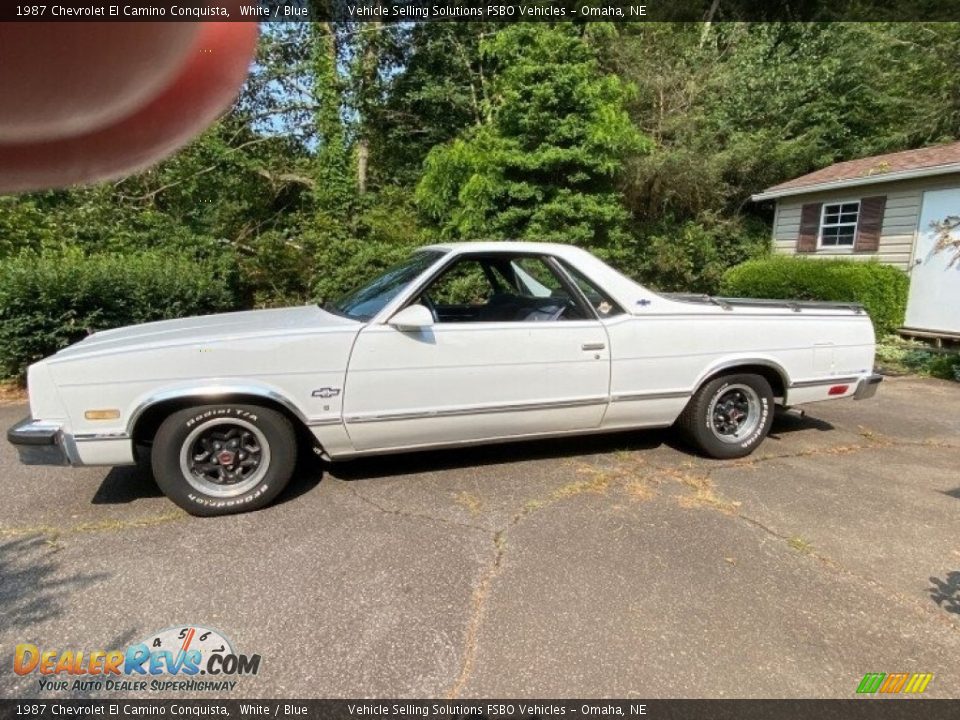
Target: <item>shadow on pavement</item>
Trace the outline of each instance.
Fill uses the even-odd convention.
[[[650,430],[539,440],[523,441],[370,457],[332,464],[331,471],[338,479],[350,481],[490,465],[506,464],[524,461],[572,457],[580,455],[603,454],[626,450],[630,451],[652,449],[665,444],[674,446],[668,430]]]
[[[823,432],[834,430],[835,426],[828,422],[807,414],[802,415],[798,412],[779,409],[775,414],[773,423],[768,438],[779,439],[781,434],[809,430],[815,430]]]
[[[946,576],[944,580],[934,577],[930,577],[929,580],[933,586],[929,590],[931,599],[940,607],[947,612],[955,614],[960,614],[960,571],[950,571]]]
[[[56,540],[43,535],[34,535],[29,537],[17,538],[0,543],[0,608],[0,630],[16,630],[19,637],[29,638],[26,630],[32,626],[63,615],[66,605],[76,593],[94,585],[110,576],[105,573],[76,573],[60,577],[60,564],[57,560],[57,547]]]
[[[309,492],[319,485],[323,477],[325,465],[321,459],[305,448],[299,455],[294,474],[287,486],[270,505],[276,506],[291,501]]]
[[[335,462],[330,466],[337,478],[349,481],[528,461],[651,449],[665,445],[681,453],[697,455],[671,428],[655,430],[636,430],[548,439],[522,441],[367,457],[349,461]],[[162,493],[155,483],[147,462],[135,466],[114,468],[107,474],[92,500],[92,504],[125,504],[144,498],[161,497]],[[279,504],[292,500],[310,491],[320,483],[326,465],[305,449],[300,455],[294,477],[274,503]],[[827,422],[810,416],[780,411],[776,413],[770,437],[777,440],[782,433],[814,429],[820,431],[832,430],[834,426]]]
[[[146,498],[159,497],[164,495],[157,486],[148,467],[134,466],[112,468],[107,474],[91,501],[93,505],[106,504],[127,504],[139,499]]]
[[[141,462],[134,466],[113,467],[107,474],[91,500],[94,505],[128,504],[141,499],[163,497],[163,493],[156,483],[148,463]],[[284,503],[308,492],[318,485],[322,478],[323,470],[323,463],[311,453],[303,452],[298,458],[294,474],[289,484],[273,502],[274,505]]]

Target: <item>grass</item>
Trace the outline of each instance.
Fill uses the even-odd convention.
[[[636,500],[644,501],[652,499],[656,493],[655,488],[647,480],[638,478],[628,482],[625,487],[626,493]]]
[[[611,479],[610,474],[602,469],[587,466],[580,468],[577,472],[591,476],[586,479],[572,481],[555,490],[552,495],[554,499],[563,499],[586,493],[604,493],[610,485]]]
[[[120,531],[130,529],[152,527],[187,518],[187,514],[178,508],[154,515],[131,519],[110,519],[86,522],[66,527],[59,527],[48,525],[43,525],[0,528],[0,538],[11,538],[35,535],[44,535],[50,538],[46,541],[52,545],[58,545],[61,536],[79,533]]]
[[[481,498],[471,493],[464,491],[462,491],[455,496],[455,502],[469,511],[473,514],[478,514],[482,511],[484,504]]]
[[[25,389],[16,381],[6,380],[0,382],[0,405],[5,404],[21,403],[27,401],[27,395]]]
[[[792,536],[787,541],[789,546],[795,550],[802,553],[808,553],[812,552],[813,548],[812,544],[807,541],[803,538],[799,536]]]
[[[736,502],[728,501],[718,496],[711,487],[707,486],[696,489],[693,495],[678,496],[677,501],[680,506],[686,509],[698,507],[709,507],[728,515],[733,515],[737,513],[739,509],[740,503]]]
[[[709,507],[729,515],[737,514],[741,502],[727,500],[717,494],[711,480],[708,476],[690,471],[688,468],[670,468],[662,471],[665,476],[692,490],[694,492],[676,497],[678,505],[686,509],[701,507]]]
[[[908,340],[891,334],[878,340],[876,351],[876,363],[879,368],[891,374],[912,374],[933,377],[960,382],[960,352],[954,349],[936,348],[916,340]]]

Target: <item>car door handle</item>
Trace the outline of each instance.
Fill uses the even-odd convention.
[[[601,342],[602,343],[586,343],[581,346],[583,351],[596,351],[605,349],[605,344]]]

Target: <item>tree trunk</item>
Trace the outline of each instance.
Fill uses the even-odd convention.
[[[369,128],[370,108],[377,100],[374,94],[377,83],[379,68],[379,35],[383,27],[382,21],[375,21],[364,26],[366,33],[360,71],[360,83],[359,126],[357,153],[357,190],[360,195],[366,194],[368,180],[370,149]]]
[[[357,189],[359,194],[362,195],[366,193],[369,156],[369,139],[366,137],[361,137],[358,142],[357,161]]]
[[[705,19],[704,26],[702,30],[699,45],[702,48],[705,44],[710,32],[713,20],[718,9],[720,0],[713,0],[713,1]]]

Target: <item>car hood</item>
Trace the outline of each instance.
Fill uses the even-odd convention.
[[[237,312],[154,322],[97,332],[57,353],[55,359],[72,359],[82,355],[221,341],[241,338],[329,331],[359,329],[360,324],[356,321],[329,313],[314,305],[297,307]]]

